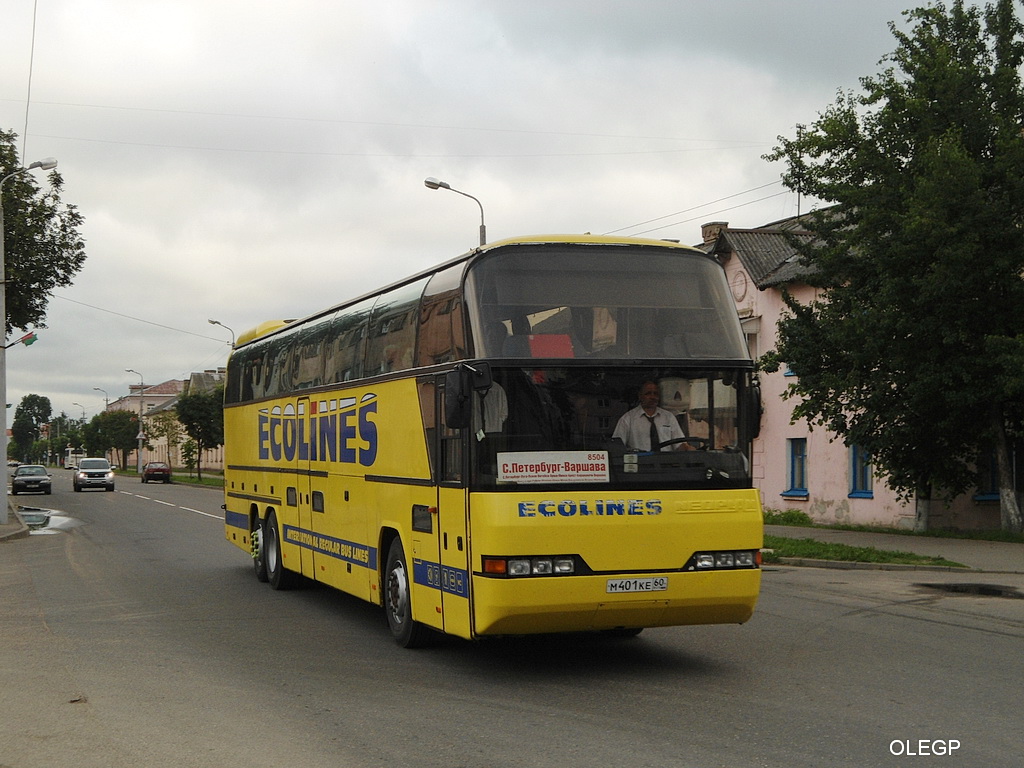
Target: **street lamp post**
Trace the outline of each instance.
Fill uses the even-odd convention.
[[[234,349],[236,336],[234,331],[229,327],[217,320],[209,319],[208,322],[210,324],[219,326],[223,327],[228,330],[231,334],[232,339],[231,344],[232,349]]]
[[[126,372],[133,373],[140,376],[139,395],[139,431],[137,437],[138,442],[137,455],[137,472],[141,477],[142,471],[142,454],[145,437],[143,430],[143,402],[144,380],[142,374],[132,369],[125,369]]]
[[[0,505],[0,524],[6,524],[8,520],[8,506],[6,500],[7,451],[8,447],[7,432],[6,351],[6,282],[4,241],[5,237],[2,197],[3,185],[10,179],[34,169],[50,170],[56,167],[58,160],[48,157],[16,170],[0,179],[0,321],[3,325],[3,342],[0,346],[0,458],[3,462],[4,470],[4,503]]]
[[[102,392],[104,396],[104,404],[105,402],[104,413],[106,413],[109,409],[109,397],[107,391],[101,388],[97,387],[93,387],[93,390]],[[111,458],[109,451],[105,452],[105,457]]]
[[[481,202],[475,197],[466,193],[453,188],[446,182],[437,179],[433,177],[427,177],[424,182],[426,187],[432,189],[445,189],[469,198],[475,201],[478,205],[480,209],[481,219],[479,234],[479,241],[481,246],[486,245],[486,229],[484,221],[484,211]]]
[[[85,407],[81,404],[74,401],[72,404],[82,409],[83,416],[82,417],[82,423],[84,427],[86,419],[86,411]]]

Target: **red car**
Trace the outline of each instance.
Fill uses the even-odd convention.
[[[171,483],[171,468],[167,463],[161,462],[150,462],[143,465],[141,480],[144,484],[150,481],[160,481],[166,483]]]

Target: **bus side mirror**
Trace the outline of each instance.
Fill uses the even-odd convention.
[[[460,429],[472,425],[472,396],[474,392],[485,392],[493,385],[489,363],[476,363],[472,365],[460,363],[451,371],[446,374],[444,399],[445,423],[449,428]]]
[[[763,409],[761,399],[761,389],[759,383],[755,379],[744,391],[744,399],[745,421],[748,427],[748,436],[751,440],[759,436],[760,432]]]

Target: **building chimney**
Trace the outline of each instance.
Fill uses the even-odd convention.
[[[703,243],[710,243],[716,240],[721,232],[723,230],[728,228],[728,222],[710,222],[702,225],[702,231]]]

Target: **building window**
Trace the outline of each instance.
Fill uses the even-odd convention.
[[[850,462],[850,498],[873,498],[873,472],[869,457],[865,451],[858,446],[854,445],[849,448]]]
[[[760,317],[756,317],[746,319],[741,321],[741,325],[744,335],[748,351],[752,359],[757,359],[759,355],[758,342],[758,338],[760,323]]]
[[[999,491],[998,467],[994,452],[986,451],[980,456],[978,464],[978,488],[972,499],[976,502],[986,502],[999,501],[1000,496]]]
[[[789,488],[783,492],[782,496],[799,498],[808,496],[807,483],[807,438],[794,438],[787,441],[788,447]]]

